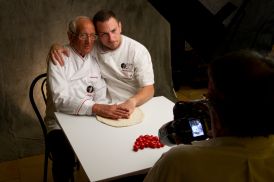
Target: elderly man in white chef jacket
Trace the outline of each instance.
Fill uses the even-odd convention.
[[[53,113],[57,111],[69,114],[80,115],[90,115],[94,114],[114,119],[125,118],[129,118],[129,111],[116,105],[108,105],[106,98],[106,85],[104,80],[101,76],[100,70],[97,61],[98,61],[93,49],[94,43],[96,39],[95,28],[90,18],[83,16],[78,16],[69,23],[67,34],[70,42],[67,46],[71,53],[71,57],[66,57],[65,66],[53,65],[52,61],[48,61],[48,79],[47,90],[48,96],[45,122],[47,123],[48,133],[46,141],[48,145],[53,159],[52,170],[54,181],[70,181],[73,177],[73,169],[75,162],[74,153],[64,134],[56,122]]]

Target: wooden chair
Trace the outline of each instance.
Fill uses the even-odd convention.
[[[29,98],[32,106],[38,119],[43,132],[45,147],[44,167],[43,182],[47,182],[47,176],[48,170],[47,172],[48,166],[48,159],[52,159],[48,148],[46,139],[47,133],[47,128],[43,118],[38,107],[36,98],[39,98],[34,96],[34,91],[37,85],[37,88],[40,84],[40,93],[43,99],[45,105],[46,105],[47,99],[46,93],[46,89],[47,73],[43,73],[34,78],[34,79],[31,84],[29,92]],[[75,166],[78,171],[80,168],[80,163],[78,159],[76,158]],[[72,179],[72,182],[74,181],[74,176]]]
[[[50,153],[48,149],[46,140],[47,130],[46,126],[39,109],[38,108],[36,97],[34,95],[34,91],[36,87],[40,82],[40,93],[42,96],[45,104],[45,106],[47,101],[46,94],[46,85],[47,75],[46,73],[42,73],[35,78],[34,79],[31,84],[29,91],[29,98],[32,106],[38,119],[43,132],[45,147],[44,165],[44,169],[43,180],[45,182],[47,181],[47,175],[48,163],[48,159],[51,158]]]

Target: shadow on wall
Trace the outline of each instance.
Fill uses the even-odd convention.
[[[4,108],[0,108],[5,114],[5,118],[1,117],[0,139],[1,147],[0,158],[0,162],[8,160],[12,160],[41,153],[42,153],[44,145],[44,141],[38,121],[34,118],[24,112],[21,107],[14,103],[9,101],[13,99],[9,96],[1,99],[5,106]],[[13,108],[11,109],[8,108]]]
[[[150,51],[153,63],[155,75],[155,79],[156,95],[163,95],[174,101],[175,97],[172,87],[170,60],[170,44],[169,25],[151,5],[145,0],[115,0],[111,1],[105,0],[84,0],[80,1],[66,0],[55,1],[53,0],[43,0],[39,1],[31,0],[9,0],[11,1],[0,1],[0,20],[1,24],[0,29],[1,38],[0,45],[0,100],[0,141],[1,145],[0,156],[0,161],[11,160],[31,155],[40,154],[43,150],[43,141],[42,132],[33,110],[31,107],[28,96],[29,87],[33,78],[46,70],[46,58],[50,45],[55,42],[63,44],[67,44],[66,29],[66,25],[71,18],[80,15],[84,15],[92,17],[96,11],[104,8],[111,9],[120,16],[123,24],[123,33],[144,44]]]

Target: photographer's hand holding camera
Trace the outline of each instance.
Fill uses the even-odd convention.
[[[213,138],[206,140],[200,138],[190,144],[185,144],[189,141],[182,141],[183,144],[173,147],[159,159],[149,172],[144,181],[147,182],[177,182],[186,181],[190,182],[205,181],[220,181],[224,182],[229,181],[273,181],[274,177],[274,80],[274,61],[254,51],[240,51],[228,54],[211,62],[208,69],[209,82],[208,85],[208,110],[210,114],[211,126]],[[186,128],[182,127],[182,123],[188,123],[191,127],[191,120],[195,127],[199,126],[206,127],[202,118],[185,116],[183,112],[182,115],[162,127],[159,131],[159,135],[163,142],[171,145],[176,143],[173,137],[163,137],[163,133],[168,133],[172,130],[173,134],[178,138],[181,134],[185,135]],[[192,132],[192,137],[189,143],[196,138]],[[180,129],[174,130],[178,125]],[[162,132],[169,127],[168,131]],[[182,135],[180,139],[185,139]],[[195,132],[202,135],[201,132]],[[181,119],[181,123],[177,121]]]

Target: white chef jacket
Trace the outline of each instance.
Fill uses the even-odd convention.
[[[151,169],[143,182],[199,182],[203,181],[208,182],[272,182],[274,179],[274,136],[269,137],[254,137],[250,138],[232,137],[220,137],[206,141],[193,142],[193,145],[180,145],[172,148],[166,153],[159,160]]]
[[[69,114],[80,115],[92,115],[92,111],[91,109],[95,102],[98,103],[107,103],[106,96],[106,85],[104,80],[101,75],[100,70],[98,65],[97,56],[93,50],[90,54],[87,54],[84,58],[77,54],[72,47],[68,46],[70,53],[70,57],[63,56],[64,60],[64,66],[60,66],[59,64],[55,65],[50,60],[48,67],[48,88],[47,95],[48,93],[47,108],[45,120],[47,122],[48,130],[59,129],[59,127],[56,122],[53,113],[57,111]]]
[[[150,53],[148,51],[143,45],[136,41],[126,36],[121,35],[121,45],[115,50],[108,51],[104,51],[100,46],[100,44],[96,44],[98,51],[99,64],[103,78],[105,78],[107,85],[109,95],[113,103],[126,100],[136,94],[138,90],[142,87],[154,84],[154,76]]]

